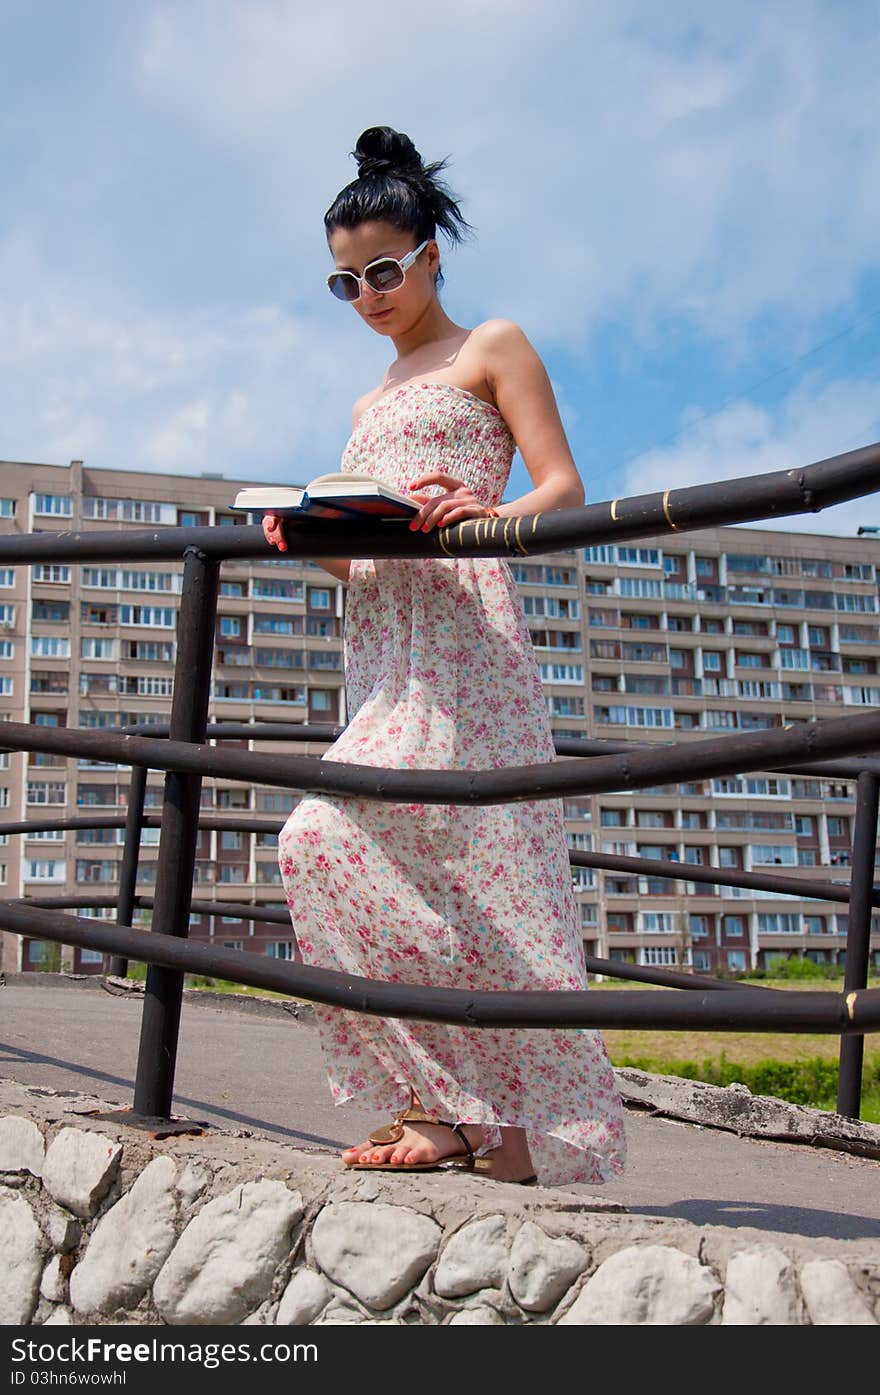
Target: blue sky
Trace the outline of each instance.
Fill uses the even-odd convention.
[[[0,0],[0,163],[4,172],[0,227],[0,458],[237,477],[295,481],[335,468],[349,430],[351,401],[382,378],[389,347],[327,294],[322,212],[356,170],[349,153],[365,126],[386,123],[408,132],[426,159],[449,157],[447,176],[477,237],[445,255],[445,307],[462,324],[502,315],[519,322],[547,363],[589,501],[806,464],[880,439],[880,151],[875,77],[880,68],[880,6],[872,0],[741,0],[735,8],[694,0],[445,0],[442,6],[282,0]],[[780,522],[784,529],[852,534],[860,522],[880,525],[880,497]],[[529,488],[523,465],[516,461],[507,498]]]

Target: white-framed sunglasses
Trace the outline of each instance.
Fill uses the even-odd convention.
[[[379,295],[395,291],[403,285],[406,272],[432,239],[425,239],[419,246],[399,260],[389,257],[383,257],[367,265],[361,276],[347,270],[335,270],[327,276],[327,284],[333,295],[342,301],[350,303],[360,299],[362,281]]]

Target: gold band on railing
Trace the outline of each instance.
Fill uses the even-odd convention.
[[[672,519],[669,510],[668,501],[671,490],[666,489],[663,494],[662,503],[663,511],[670,528],[675,531],[677,525],[675,523]]]
[[[610,509],[610,516],[612,521],[619,521],[617,510],[618,498],[614,498],[611,502]]]

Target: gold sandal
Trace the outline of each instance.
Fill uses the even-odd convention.
[[[406,1164],[358,1162],[345,1164],[354,1170],[380,1170],[394,1172],[418,1171],[422,1172],[443,1170],[491,1173],[492,1163],[490,1159],[476,1157],[474,1150],[459,1124],[437,1118],[416,1107],[415,1093],[410,1087],[410,1104],[397,1115],[391,1124],[380,1127],[368,1135],[369,1143],[379,1146],[397,1143],[403,1137],[405,1124],[409,1122],[422,1122],[448,1128],[456,1133],[465,1146],[467,1154],[448,1157],[429,1163]]]

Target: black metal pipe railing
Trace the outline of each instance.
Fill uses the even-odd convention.
[[[178,629],[177,673],[188,678],[174,684],[169,743],[204,741],[210,696],[210,680],[219,583],[219,564],[195,548],[186,549],[183,587]],[[201,774],[169,767],[166,775],[152,926],[152,934],[184,938],[188,936],[200,808]],[[148,971],[134,1097],[134,1112],[150,1117],[170,1117],[183,987],[181,976],[155,961]]]
[[[865,747],[880,746],[880,711],[827,719],[788,729],[719,737],[681,745],[639,749],[630,753],[473,771],[393,769],[323,761],[320,757],[270,754],[194,744],[175,739],[160,740],[101,731],[39,727],[4,722],[3,745],[8,749],[81,756],[202,776],[211,776],[309,792],[383,801],[476,805],[522,800],[553,799],[577,794],[617,792],[692,780],[697,770],[702,778],[764,770],[783,761],[795,765],[815,759],[817,749],[836,755],[855,754]],[[192,683],[191,673],[180,684]]]
[[[524,517],[470,520],[422,535],[388,522],[378,529],[370,522],[346,521],[344,552],[351,558],[391,558],[460,556],[519,557],[609,541],[615,542],[815,512],[880,490],[880,442],[802,467],[725,480]],[[215,561],[265,555],[269,548],[258,525],[229,528],[93,531],[54,531],[33,535],[0,537],[0,560],[51,561],[178,559],[189,546]],[[315,519],[300,523],[290,519],[285,530],[289,557],[326,558],[340,555],[339,524]]]
[[[864,714],[773,732],[500,770],[468,772],[388,770],[204,746],[219,562],[225,559],[265,556],[268,547],[258,527],[79,533],[63,532],[0,538],[0,559],[24,562],[185,557],[173,706],[168,739],[49,729],[4,724],[4,748],[89,756],[166,771],[153,934],[8,902],[0,905],[0,924],[21,934],[53,939],[140,959],[152,966],[148,973],[135,1097],[135,1113],[166,1116],[170,1112],[183,972],[187,968],[290,991],[359,1011],[473,1025],[600,1026],[647,1023],[660,1028],[702,1025],[728,1030],[816,1030],[853,1038],[880,1027],[880,990],[866,990],[867,958],[855,952],[846,994],[804,994],[749,990],[600,995],[576,993],[469,993],[366,981],[301,965],[257,963],[257,957],[187,943],[201,778],[206,774],[288,788],[381,800],[470,805],[635,789],[705,777],[869,756],[880,744],[880,714]],[[349,557],[525,556],[603,541],[619,541],[818,510],[880,489],[880,444],[803,467],[519,519],[472,520],[426,535],[356,523],[346,524],[345,550]],[[339,527],[311,521],[287,528],[289,558],[339,556]],[[853,942],[867,943],[874,864],[864,830]],[[132,817],[130,842],[140,838],[141,820]],[[691,879],[676,866],[677,879]]]
[[[135,901],[140,846],[142,833],[147,775],[147,767],[133,766],[131,770],[125,827],[125,833],[117,910],[117,924],[131,925]],[[109,962],[108,968],[111,975],[122,977],[127,973],[128,965],[125,959],[115,956]]]
[[[0,902],[0,926],[20,933],[93,948],[184,972],[216,976],[375,1016],[390,1016],[479,1027],[588,1027],[611,1028],[643,1026],[667,1030],[772,1031],[848,1035],[880,1030],[880,989],[855,990],[847,995],[824,992],[797,992],[735,987],[731,992],[718,993],[714,983],[710,990],[657,992],[508,991],[496,992],[438,988],[371,980],[335,971],[190,942],[184,939],[31,908],[23,902]]]
[[[877,846],[878,798],[880,783],[875,775],[866,773],[859,777],[854,828],[844,993],[858,990],[866,985],[869,965],[869,943],[875,858]],[[859,1112],[864,1049],[864,1037],[858,1036],[848,1040],[840,1038],[837,1108],[839,1113],[846,1115]]]

